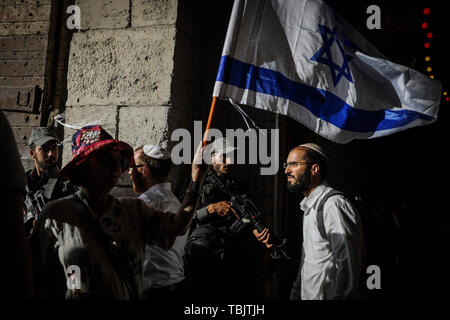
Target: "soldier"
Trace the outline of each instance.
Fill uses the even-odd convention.
[[[32,133],[28,141],[30,155],[34,162],[35,167],[26,171],[27,184],[26,188],[25,209],[25,215],[24,219],[27,235],[31,232],[36,218],[42,210],[47,202],[67,196],[77,191],[77,188],[71,183],[58,178],[59,170],[57,165],[59,157],[58,140],[55,131],[50,128],[44,127],[38,127],[33,129]]]
[[[195,214],[191,233],[188,239],[185,250],[186,268],[186,273],[188,280],[194,288],[198,290],[197,295],[203,298],[210,298],[221,299],[225,297],[236,297],[240,295],[244,298],[248,293],[249,287],[245,281],[250,281],[248,264],[245,263],[244,244],[252,239],[246,239],[246,235],[251,235],[251,227],[249,223],[244,223],[244,227],[234,231],[231,225],[239,219],[239,215],[231,205],[230,201],[232,197],[244,194],[236,179],[231,176],[232,167],[230,153],[236,149],[224,138],[214,140],[211,151],[212,163],[208,170],[200,193],[199,208]]]
[[[225,216],[234,211],[229,201],[232,196],[241,194],[237,180],[231,176],[232,165],[229,154],[236,149],[225,138],[216,140],[211,148],[212,165],[208,171],[202,189],[200,207],[196,212],[196,218],[198,223],[202,224],[209,221],[212,224],[223,224],[225,220],[220,218]],[[225,186],[228,192],[222,188]]]

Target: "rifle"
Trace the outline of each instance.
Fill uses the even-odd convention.
[[[244,227],[244,224],[250,222],[255,229],[260,233],[266,228],[264,224],[260,219],[261,215],[260,211],[256,207],[250,199],[245,195],[240,195],[232,197],[231,202],[231,206],[236,209],[236,210],[240,216],[241,220],[236,219],[230,228],[231,231],[235,232],[235,229],[238,233],[240,229]],[[282,256],[286,259],[290,259],[285,250],[287,242],[287,238],[280,238],[271,233],[268,244],[273,244],[273,249],[270,255],[272,259],[278,260]]]
[[[258,232],[262,232],[266,228],[261,218],[261,213],[250,199],[245,195],[234,196],[228,189],[224,182],[213,172],[211,176],[212,176],[215,182],[223,192],[231,198],[231,206],[235,209],[240,218],[241,219],[235,219],[229,230],[235,233],[239,233],[250,223]],[[270,255],[272,259],[277,260],[281,258],[282,256],[287,259],[290,259],[285,250],[287,242],[287,238],[280,238],[272,233],[268,243],[274,245]]]
[[[30,191],[27,185],[26,192],[27,190],[24,203],[25,207],[24,220],[24,224],[27,232],[32,229],[32,223],[42,211],[45,205],[44,192],[42,189],[35,192]]]

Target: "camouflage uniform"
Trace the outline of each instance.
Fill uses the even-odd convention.
[[[53,168],[44,170],[40,177],[35,167],[26,171],[27,184],[26,189],[26,193],[24,207],[25,208],[24,219],[25,227],[27,234],[31,233],[35,219],[40,213],[46,204],[50,201],[58,199],[75,193],[78,189],[72,183],[67,181],[65,182],[58,178],[59,170],[56,166]],[[53,129],[45,127],[35,127],[28,141],[28,145],[32,148],[35,146],[42,146],[50,141],[58,141],[56,133]]]
[[[54,169],[43,172],[42,176],[39,176],[35,167],[26,171],[27,184],[26,189],[25,208],[26,212],[25,217],[26,232],[30,234],[34,220],[40,213],[45,205],[50,201],[62,198],[71,195],[77,191],[77,187],[69,181],[64,181],[58,177],[59,170],[55,167]]]

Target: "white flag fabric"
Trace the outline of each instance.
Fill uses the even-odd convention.
[[[388,135],[411,127],[429,124],[437,119],[442,88],[439,81],[433,80],[413,69],[388,61],[341,17],[322,0],[235,0],[224,46],[213,95],[223,99],[230,98],[238,103],[286,115],[296,120],[322,136],[338,143],[345,143],[355,139],[364,139]]]

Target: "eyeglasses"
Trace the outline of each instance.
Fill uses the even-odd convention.
[[[295,165],[295,166],[299,166],[305,164],[315,164],[311,162],[304,162],[293,161],[289,162],[283,163],[283,168],[286,169],[287,167]]]

